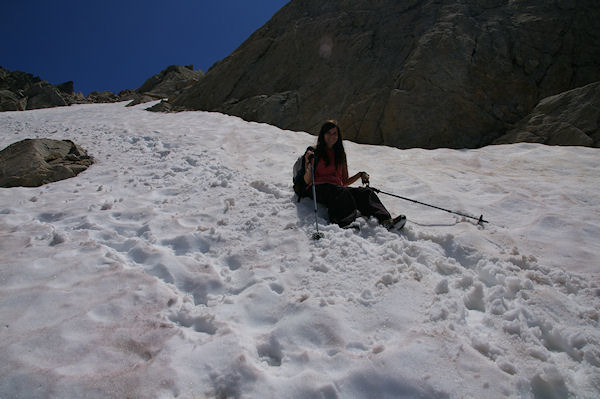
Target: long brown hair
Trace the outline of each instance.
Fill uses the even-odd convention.
[[[327,154],[327,146],[324,139],[324,135],[333,128],[337,128],[338,138],[337,142],[333,146],[336,168],[346,163],[346,154],[343,145],[342,133],[340,128],[336,121],[332,120],[328,120],[321,127],[317,142],[316,153],[318,159],[323,159],[328,166],[331,161]]]

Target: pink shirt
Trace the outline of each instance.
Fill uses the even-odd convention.
[[[336,167],[335,160],[335,155],[334,150],[329,150],[327,152],[330,162],[328,166],[324,160],[319,159],[315,171],[315,184],[324,184],[328,183],[340,186],[343,186],[342,171],[342,166]]]

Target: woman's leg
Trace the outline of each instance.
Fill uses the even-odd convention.
[[[357,216],[357,206],[349,188],[345,187],[337,186],[330,184],[320,184],[315,186],[317,201],[328,207],[328,215],[331,223],[335,223],[342,227],[346,226],[353,222]]]
[[[374,216],[381,223],[386,220],[391,219],[391,216],[374,191],[365,187],[353,187],[347,189],[351,190],[351,192],[356,204],[357,208],[363,216]]]

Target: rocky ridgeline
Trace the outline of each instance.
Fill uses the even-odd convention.
[[[139,88],[135,90],[124,90],[116,94],[110,91],[93,91],[86,97],[81,93],[75,93],[73,81],[57,85],[53,85],[31,74],[18,71],[9,71],[0,67],[0,111],[20,111],[88,103],[109,103],[123,101],[132,101],[132,105],[164,98],[168,98],[179,93],[186,87],[196,82],[204,75],[200,70],[194,71],[193,66],[189,66],[170,66],[158,74],[151,77]]]
[[[18,111],[69,105],[74,103],[85,102],[84,96],[80,93],[75,93],[73,89],[73,81],[54,86],[38,77],[28,73],[17,71],[8,71],[0,66],[0,111]]]
[[[600,81],[600,4],[595,0],[542,0],[520,1],[496,0],[332,0],[327,2],[292,0],[226,59],[214,65],[198,83],[173,98],[154,107],[156,111],[197,110],[216,111],[239,116],[247,120],[269,123],[286,129],[316,132],[323,120],[333,118],[339,119],[346,138],[363,143],[381,144],[405,148],[472,148],[510,139],[568,145],[573,144],[598,146],[598,96],[590,95],[580,104],[581,96],[569,96],[569,107],[587,106],[585,129],[566,128],[556,135],[557,124],[572,122],[550,118],[552,134],[546,136],[545,129],[537,115],[539,107],[546,108],[547,98]],[[522,126],[532,119],[536,121],[536,132]],[[560,119],[568,115],[554,113]]]

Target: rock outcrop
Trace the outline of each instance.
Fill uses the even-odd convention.
[[[48,183],[73,177],[85,170],[93,163],[93,158],[88,156],[87,152],[70,140],[36,139],[27,139],[11,145],[0,151],[0,187],[36,187]]]
[[[514,129],[494,141],[494,144],[503,144],[519,142],[531,142],[552,145],[568,145],[600,147],[600,81],[592,84],[543,99],[534,109],[532,113],[519,122]]]
[[[183,66],[171,65],[164,70],[146,80],[144,84],[136,90],[133,96],[133,101],[129,104],[130,106],[151,101],[168,98],[181,93],[183,89],[192,85],[200,80],[204,75],[201,70],[193,71],[193,65]]]
[[[35,84],[25,91],[24,94],[27,99],[27,110],[36,109],[48,108],[69,105],[61,95],[57,88],[45,82],[40,82]]]
[[[490,144],[532,111],[541,99],[600,80],[600,4],[595,0],[542,0],[520,1],[498,0],[334,0],[328,1],[292,0],[227,58],[214,65],[200,81],[168,102],[155,106],[155,110],[202,110],[222,112],[288,129],[316,132],[323,120],[334,118],[340,122],[345,137],[363,143],[382,144],[405,148],[411,147],[434,148],[471,148]]]
[[[31,74],[18,71],[9,71],[0,67],[0,111],[17,111],[47,108],[85,102],[84,96],[80,93],[75,93],[73,89],[73,82],[69,81],[58,85],[53,85]]]

